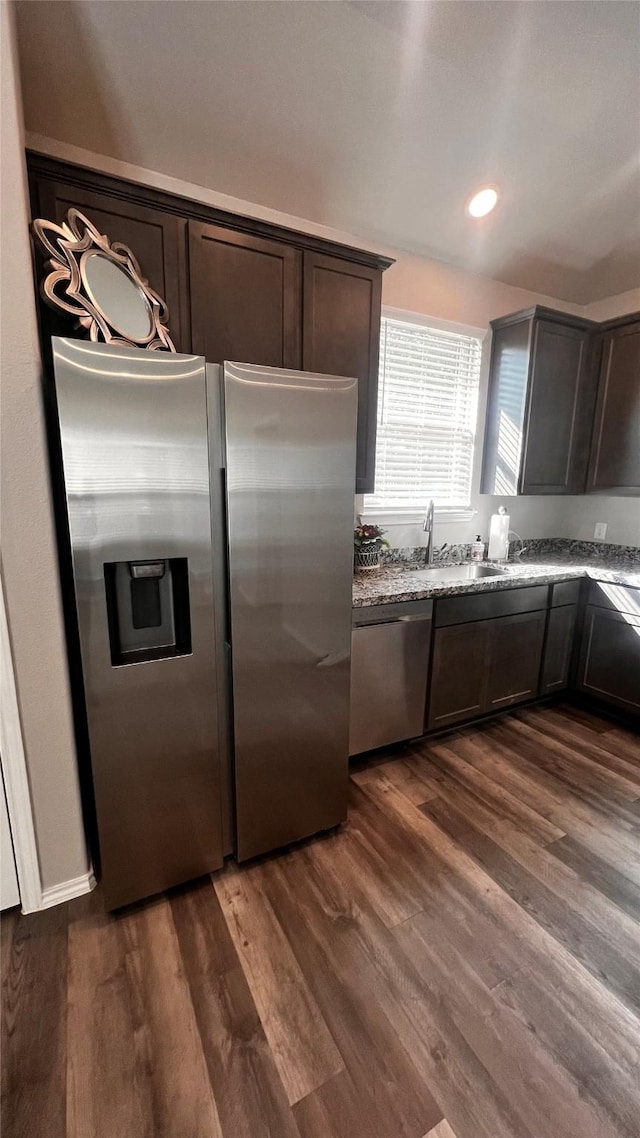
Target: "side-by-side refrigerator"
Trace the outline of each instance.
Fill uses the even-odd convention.
[[[105,903],[113,909],[220,867],[227,852],[245,860],[336,825],[346,817],[353,514],[357,381],[235,363],[207,366],[202,358],[56,338],[53,342],[55,382],[84,691],[74,696],[85,701]]]

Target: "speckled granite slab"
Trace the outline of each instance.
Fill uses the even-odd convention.
[[[600,564],[610,568],[621,568],[640,573],[640,547],[634,546],[617,545],[609,543],[590,541],[580,541],[563,538],[553,539],[525,539],[524,544],[526,548],[522,561],[541,561],[559,563],[567,561],[571,563],[581,562],[591,565]]]
[[[576,557],[572,562],[568,559],[560,562],[540,561],[513,562],[501,567],[500,575],[470,580],[440,582],[419,580],[410,568],[388,565],[371,574],[356,574],[353,587],[353,607],[361,607],[405,601],[508,589],[521,585],[549,584],[558,581],[585,577],[613,584],[640,588],[640,558],[627,569],[608,563],[590,564]]]
[[[526,550],[520,559],[524,562],[567,563],[604,564],[611,568],[618,567],[633,570],[636,565],[640,572],[640,547],[617,545],[608,543],[560,538],[526,538],[522,539]],[[424,562],[425,547],[402,547],[383,551],[382,564],[403,566]],[[459,564],[471,558],[471,544],[452,545],[445,543],[433,550],[433,564]],[[519,548],[520,542],[512,542],[514,553]]]

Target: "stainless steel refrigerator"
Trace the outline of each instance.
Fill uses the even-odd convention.
[[[55,338],[52,346],[82,667],[105,900],[111,909],[220,867],[227,852],[244,860],[335,825],[346,817],[353,512],[357,381],[240,364],[206,365],[202,358]]]

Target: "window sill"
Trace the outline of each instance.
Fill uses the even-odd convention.
[[[364,524],[380,521],[390,525],[410,525],[424,522],[426,510],[424,511],[390,509],[386,508],[374,509],[368,508],[360,512],[358,516]],[[455,509],[435,509],[434,521],[439,524],[452,524],[471,521],[478,511],[470,507]]]

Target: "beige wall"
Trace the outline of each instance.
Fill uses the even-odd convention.
[[[2,567],[41,873],[44,889],[86,874],[88,866],[82,824],[59,589],[40,390],[41,364],[39,355],[28,230],[28,215],[21,112],[10,4],[0,3],[2,67],[2,95],[1,324],[1,352],[2,502],[1,525]]]
[[[600,322],[608,320],[630,313],[640,311],[640,287],[590,304],[584,308],[585,315],[589,318]],[[640,278],[640,266],[638,266],[638,275]]]
[[[390,250],[391,255],[397,258],[396,263],[385,272],[383,279],[383,304],[389,306],[487,330],[490,321],[502,315],[539,304],[543,304],[575,314],[583,315],[582,306],[498,282],[440,262]]]
[[[618,544],[640,546],[640,500],[636,497],[611,497],[590,494],[578,497],[568,497],[562,500],[560,518],[563,536],[584,540],[593,540],[595,522],[607,522],[606,541]]]

